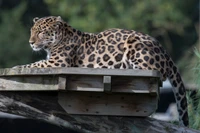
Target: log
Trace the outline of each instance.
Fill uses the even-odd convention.
[[[131,117],[109,116],[73,115],[67,114],[64,110],[58,103],[58,92],[32,92],[0,92],[0,111],[27,117],[52,123],[65,128],[72,129],[85,133],[125,133],[123,132],[132,133],[189,133],[200,133],[200,131],[193,130],[188,128],[184,127],[177,126],[169,123],[157,120],[147,117]]]

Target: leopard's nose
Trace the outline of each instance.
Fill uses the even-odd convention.
[[[32,46],[35,42],[33,41],[29,41],[29,42]]]

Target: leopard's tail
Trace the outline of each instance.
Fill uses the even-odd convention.
[[[187,105],[186,90],[181,77],[179,72],[178,71],[177,67],[175,65],[172,60],[169,60],[168,62],[169,64],[168,75],[169,80],[171,83],[173,87],[173,90],[176,102],[179,115],[179,121],[181,126],[188,126],[189,124],[188,112]]]

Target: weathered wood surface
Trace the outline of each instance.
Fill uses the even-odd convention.
[[[157,95],[159,86],[157,80],[153,80],[137,78],[127,77],[122,78],[116,77],[113,78],[112,84],[107,83],[104,85],[106,81],[105,80],[103,84],[103,78],[96,76],[79,76],[71,76],[67,78],[62,77],[58,76],[32,76],[10,77],[12,76],[0,78],[0,87],[1,91],[41,91],[64,90],[58,94],[60,94],[58,98],[59,102],[66,111],[71,114],[83,114],[114,115],[137,116],[148,116],[154,112],[157,108],[158,94]],[[108,88],[108,84],[111,90],[104,90],[105,86]],[[66,87],[64,86],[66,82]]]
[[[157,103],[158,99],[157,99],[153,96],[146,94],[125,94],[117,93],[107,94],[103,93],[85,92],[68,92],[64,93],[59,93],[58,97],[58,101],[59,103],[67,113],[72,114],[96,115],[120,116],[138,116],[143,117],[148,116],[155,112],[157,108]]]
[[[156,93],[160,75],[157,71],[151,70],[128,70],[130,69],[122,70],[109,69],[75,68],[46,68],[40,69],[36,68],[26,69],[10,69],[0,69],[0,91],[11,90],[40,90],[59,90],[80,91],[95,91],[104,92],[104,89],[107,89],[113,92],[141,93],[152,93],[150,92]]]
[[[158,79],[152,79],[144,77],[127,77],[113,76],[109,78],[111,78],[110,85],[108,82],[106,83],[108,86],[109,84],[112,89],[111,93],[112,92],[125,93],[158,93],[159,84],[158,83]],[[105,81],[103,81],[104,77],[98,76],[90,76],[80,75],[78,76],[74,75],[72,76],[68,76],[67,79],[67,89],[65,90],[72,91],[89,91],[104,92],[104,86]]]
[[[160,76],[160,73],[158,71],[154,70],[142,70],[124,69],[104,69],[84,68],[78,68],[73,67],[69,68],[30,68],[23,68],[19,69],[19,68],[12,69],[8,68],[4,69],[0,69],[0,76],[25,75],[59,75],[63,74],[78,75],[100,75],[117,76],[125,76],[148,77],[156,77]]]
[[[112,75],[109,76],[105,74],[112,74],[112,70],[108,71],[104,68],[99,76],[99,72],[94,71],[94,69],[72,68],[72,71],[70,71],[66,67],[65,69],[61,68],[54,69],[51,71],[65,71],[70,73],[60,74],[62,75],[54,73],[52,74],[45,69],[42,73],[39,69],[9,69],[2,70],[4,74],[0,76],[0,91],[51,91],[62,90],[58,98],[59,99],[59,103],[67,112],[71,114],[98,115],[107,115],[130,116],[148,116],[152,114],[157,108],[158,95],[159,85],[159,74],[155,75],[157,73],[152,70],[151,75],[154,77],[149,77],[151,71],[147,71],[147,75],[143,72],[137,71],[138,76],[131,76],[130,73],[121,75],[117,75],[117,72]],[[118,73],[123,73],[120,69]],[[98,68],[97,71],[101,71]],[[30,75],[34,72],[34,75]],[[50,75],[46,75],[47,72]],[[77,73],[74,75],[75,71]],[[67,92],[67,93],[62,92],[64,91]],[[86,74],[90,73],[90,75]]]
[[[36,90],[34,91],[50,90],[48,91],[54,90],[58,90],[59,88],[58,80],[58,76],[45,76],[47,75],[41,76],[19,76],[13,75],[15,76],[10,76],[0,77],[0,91],[19,91],[26,90],[31,91]]]
[[[93,116],[71,115],[67,114],[64,110],[58,103],[58,98],[59,92],[15,92],[9,91],[11,92],[0,92],[0,111],[15,114],[48,122],[64,127],[78,130],[85,133],[200,133],[199,131],[194,130],[183,127],[175,126],[175,125],[164,122],[149,118],[131,117],[104,116]]]

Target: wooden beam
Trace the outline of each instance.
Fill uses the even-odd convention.
[[[143,117],[151,115],[157,108],[157,99],[147,94],[131,94],[123,93],[125,94],[119,93],[114,93],[110,94],[110,93],[88,92],[67,92],[65,93],[63,92],[58,94],[58,102],[65,111],[70,114],[90,115],[94,115],[119,116],[138,116]]]
[[[67,89],[65,90],[71,91],[75,91],[79,92],[77,91],[84,92],[92,92],[90,91],[97,92],[103,92],[104,90],[103,82],[103,78],[102,76],[92,75],[87,75],[89,76],[83,75],[69,75],[71,76],[67,76]]]
[[[84,68],[76,68],[70,67],[72,68],[18,68],[12,69],[8,68],[4,69],[0,69],[0,76],[4,76],[21,75],[55,75],[53,74],[60,75],[64,74],[73,75],[94,75],[111,76],[129,76],[146,77],[160,77],[160,73],[158,71],[154,70],[142,70],[124,69],[106,69]]]
[[[10,76],[0,77],[0,91],[33,91],[33,90],[37,91],[50,90],[48,91],[58,90],[58,76],[45,76],[47,75],[41,76],[18,76],[12,75],[14,76]]]

